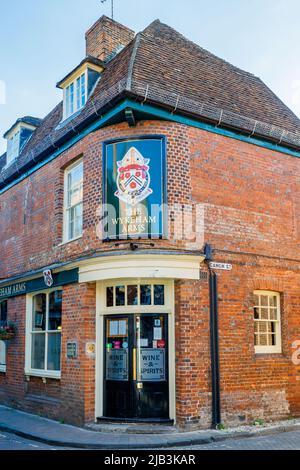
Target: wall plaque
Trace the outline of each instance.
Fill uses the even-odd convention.
[[[78,350],[77,343],[75,342],[67,342],[67,357],[68,359],[72,359],[77,358],[78,354]]]

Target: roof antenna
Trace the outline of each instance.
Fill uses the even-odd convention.
[[[114,20],[114,0],[111,0],[111,19]],[[102,5],[103,4],[106,3],[107,0],[101,0]]]

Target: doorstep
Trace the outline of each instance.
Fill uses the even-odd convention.
[[[171,434],[178,433],[178,429],[174,426],[166,425],[162,423],[128,422],[111,422],[106,420],[104,421],[99,421],[96,423],[89,423],[84,426],[85,429],[96,432],[107,433],[146,434]]]

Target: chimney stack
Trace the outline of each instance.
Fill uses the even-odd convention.
[[[115,21],[103,15],[86,33],[86,55],[94,57],[104,62],[107,62],[113,58],[121,49],[132,41],[135,35],[135,32]]]

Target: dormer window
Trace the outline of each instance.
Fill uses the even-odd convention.
[[[87,93],[86,86],[87,82],[86,77],[86,72],[85,72],[69,85],[65,89],[65,94],[64,98],[65,104],[64,109],[65,107],[65,119],[72,115],[81,109],[85,105],[86,101]]]
[[[9,138],[7,142],[7,159],[6,164],[8,165],[11,163],[18,157],[20,144],[20,130],[19,130],[13,134],[12,137]]]
[[[30,116],[26,116],[26,117],[18,119],[15,123],[4,135],[4,137],[7,141],[6,166],[8,166],[14,162],[18,157],[23,148],[36,129],[40,124],[42,120]]]
[[[93,90],[96,83],[100,77],[104,68],[102,62],[94,58],[88,57],[77,67],[60,82],[57,85],[57,87],[63,89],[64,94],[63,105],[63,121],[77,114],[85,105],[89,97]]]

